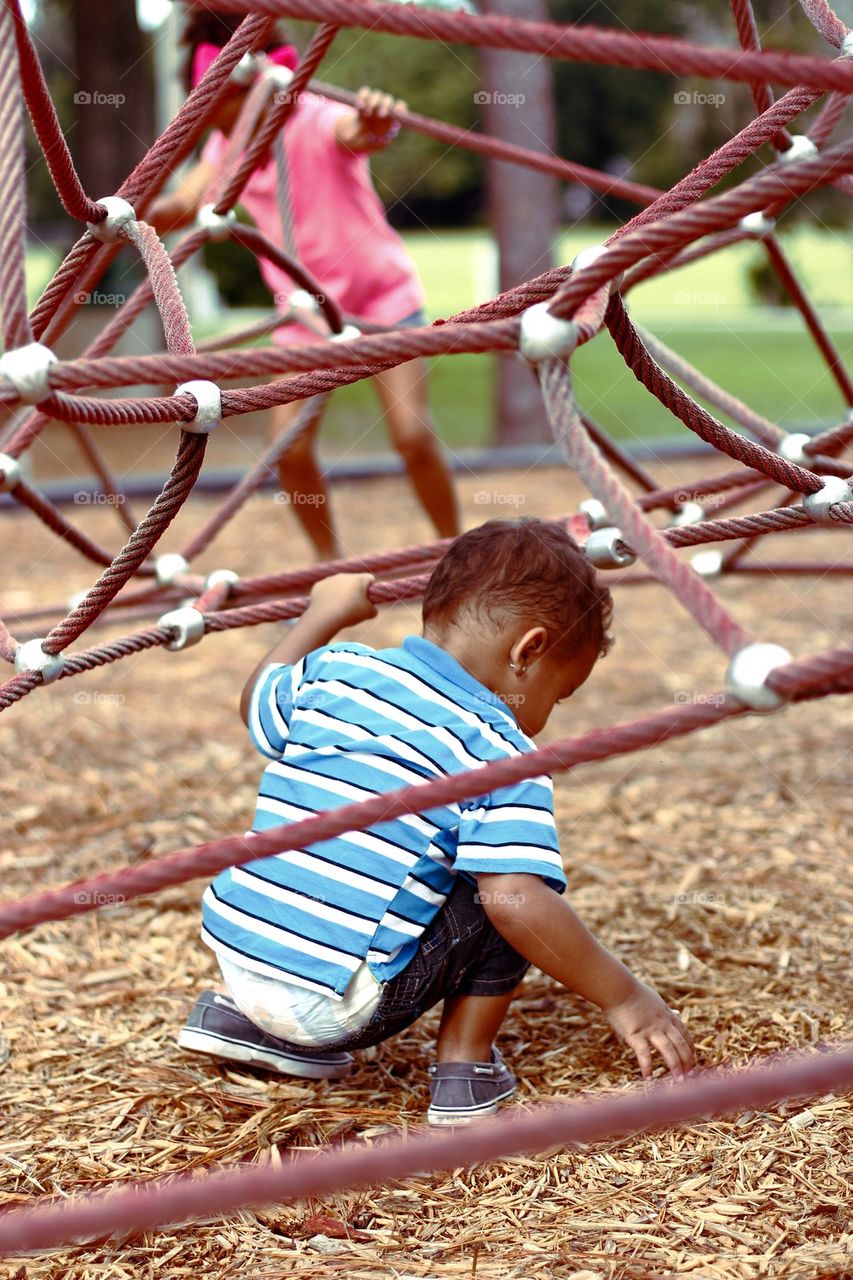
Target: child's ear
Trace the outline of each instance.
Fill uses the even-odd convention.
[[[548,633],[545,627],[540,625],[530,628],[513,648],[518,650],[518,659],[525,667],[543,656],[548,646]]]

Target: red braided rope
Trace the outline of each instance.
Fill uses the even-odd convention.
[[[26,311],[25,262],[24,236],[25,230],[23,124],[13,10],[5,4],[0,11],[0,319],[2,323],[3,343],[6,351],[23,346],[32,339]]]
[[[853,1047],[843,1044],[826,1053],[786,1053],[740,1069],[699,1071],[680,1082],[657,1081],[604,1098],[591,1097],[559,1105],[540,1105],[529,1111],[484,1121],[473,1129],[458,1129],[449,1133],[411,1133],[370,1145],[359,1143],[318,1152],[300,1152],[288,1164],[246,1164],[209,1173],[202,1180],[190,1173],[70,1199],[52,1198],[35,1206],[7,1211],[0,1220],[0,1248],[9,1253],[54,1249],[62,1245],[142,1231],[195,1218],[232,1213],[247,1206],[283,1202],[402,1179],[422,1171],[448,1171],[486,1161],[578,1143],[588,1144],[745,1110],[765,1111],[786,1098],[819,1096],[848,1089],[853,1081]]]
[[[434,10],[407,5],[381,4],[372,0],[253,0],[253,9],[269,16],[299,18],[423,38],[494,48],[529,52],[564,60],[643,69],[679,75],[729,79],[746,84],[759,79],[790,86],[803,85],[823,91],[831,88],[850,93],[853,88],[853,66],[843,59],[828,61],[819,57],[782,52],[710,49],[677,38],[584,26],[570,26]],[[217,7],[232,12],[245,12],[244,0],[217,0]]]

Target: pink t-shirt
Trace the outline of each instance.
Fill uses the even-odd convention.
[[[399,235],[388,224],[382,204],[372,184],[368,156],[354,153],[337,143],[334,126],[341,117],[352,114],[350,108],[306,92],[284,128],[296,256],[346,314],[392,326],[424,306],[423,290],[414,266]],[[262,232],[278,246],[283,246],[284,238],[278,206],[275,158],[271,157],[252,174],[239,199]],[[283,270],[260,258],[261,274],[281,309],[294,284]],[[203,159],[217,166],[223,160],[229,142],[225,135],[216,130],[202,151]],[[301,325],[288,325],[274,335],[276,341],[289,343],[317,338]]]

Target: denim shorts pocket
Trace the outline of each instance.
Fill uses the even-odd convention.
[[[440,923],[436,924],[423,935],[419,951],[420,955],[425,956],[433,954],[437,950],[446,949],[450,943],[451,933],[451,927],[445,915],[441,916]]]

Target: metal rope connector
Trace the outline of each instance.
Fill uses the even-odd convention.
[[[581,271],[592,265],[608,252],[609,246],[605,245],[588,246],[582,250],[573,258],[571,265],[573,273]],[[608,283],[611,292],[620,287],[625,273],[621,272]]]
[[[621,529],[612,526],[592,530],[584,548],[587,557],[596,568],[605,569],[627,567],[635,563],[637,557],[634,551],[624,542]]]
[[[92,236],[104,243],[113,243],[121,239],[127,239],[126,232],[129,225],[137,220],[135,209],[127,200],[116,196],[110,196],[97,199],[96,204],[107,208],[107,216],[99,222],[87,222],[87,229]]]
[[[247,51],[236,64],[229,75],[229,81],[240,86],[247,86],[251,84],[258,72],[258,59],[256,55]]]
[[[697,553],[691,558],[690,564],[696,574],[703,578],[717,577],[721,573],[723,564],[723,553],[715,548]]]
[[[804,466],[810,465],[811,460],[806,451],[807,447],[811,441],[811,437],[805,433],[788,433],[782,437],[776,446],[776,453],[788,461],[797,465]]]
[[[289,306],[294,309],[306,310],[314,312],[319,311],[320,307],[317,297],[313,294],[302,288],[297,288],[289,293],[286,300]]]
[[[759,239],[763,239],[775,229],[775,220],[767,217],[762,211],[756,211],[741,218],[738,225],[742,230]]]
[[[792,655],[784,647],[771,643],[754,643],[746,646],[733,655],[727,670],[725,680],[726,689],[735,698],[755,711],[767,711],[776,709],[784,705],[786,699],[766,684],[767,677],[774,671],[792,662]]]
[[[831,523],[835,519],[831,511],[836,505],[853,503],[853,487],[841,477],[825,476],[821,488],[815,492],[804,495],[802,502],[803,510],[816,521],[820,523]]]
[[[579,514],[585,517],[592,531],[610,526],[611,520],[605,507],[598,499],[590,498],[582,501],[579,505],[578,510]]]
[[[0,492],[8,492],[14,489],[22,478],[22,468],[19,460],[9,455],[0,453]]]
[[[696,501],[687,501],[681,504],[669,523],[669,527],[683,527],[703,522],[706,518],[706,510]]]
[[[0,357],[0,372],[13,385],[23,403],[37,404],[49,397],[52,393],[49,377],[50,368],[57,358],[47,345],[37,342],[32,342],[21,347],[9,350]]]
[[[216,213],[214,203],[207,203],[199,207],[196,215],[195,224],[198,229],[207,230],[210,241],[221,242],[230,238],[231,229],[237,222],[237,212],[232,208],[223,213]]]
[[[203,616],[193,605],[187,605],[165,613],[158,620],[158,626],[172,630],[174,634],[166,647],[171,651],[176,651],[198,643],[205,634],[205,621]]]
[[[155,562],[155,575],[157,584],[163,588],[174,584],[177,578],[187,573],[189,569],[189,563],[180,553],[166,553],[159,556]]]
[[[207,591],[217,586],[224,585],[227,587],[226,596],[231,595],[235,586],[240,581],[240,577],[235,571],[225,568],[212,571],[207,575],[204,585],[204,590]]]
[[[14,663],[15,671],[19,674],[35,671],[41,673],[43,684],[50,684],[60,677],[65,667],[65,661],[62,654],[46,653],[43,648],[44,638],[35,638],[20,644],[15,652]]]
[[[207,380],[193,380],[181,384],[175,388],[175,395],[187,394],[195,399],[197,407],[195,418],[189,421],[183,421],[179,424],[183,429],[192,433],[207,434],[222,423],[222,406],[220,389],[214,382]]]
[[[549,302],[541,302],[531,306],[521,314],[519,352],[532,365],[550,358],[563,358],[571,355],[577,346],[580,333],[577,325],[553,315],[549,310]]]
[[[790,148],[779,153],[776,163],[784,166],[796,163],[801,160],[813,159],[819,155],[818,147],[810,138],[805,135],[796,134],[792,136]]]

